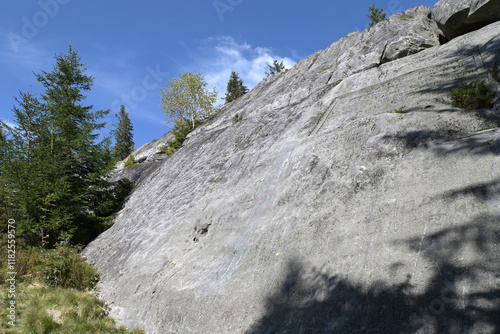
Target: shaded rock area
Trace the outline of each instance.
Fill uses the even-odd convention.
[[[450,39],[478,29],[496,21],[500,20],[500,0],[467,0],[463,1],[451,0],[440,0],[434,7],[432,11],[434,17],[439,27],[444,33],[447,38]]]
[[[114,225],[86,248],[84,253],[101,274],[101,295],[112,308],[111,315],[122,325],[145,328],[151,333],[500,333],[500,205],[500,84],[491,77],[491,69],[500,63],[500,21],[439,45],[439,31],[429,18],[430,8],[418,7],[396,15],[363,32],[355,32],[296,64],[291,70],[266,79],[245,96],[222,107],[218,115],[197,127],[177,152],[154,164],[154,169],[144,173],[123,209],[118,213]],[[448,93],[463,81],[484,80],[497,92],[493,108],[467,111],[451,107]],[[402,19],[423,31],[396,38],[391,31]],[[243,116],[240,122],[231,121],[236,114]],[[414,38],[427,41],[413,43]]]

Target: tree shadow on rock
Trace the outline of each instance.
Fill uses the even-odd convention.
[[[408,131],[394,135],[390,134],[383,136],[383,140],[390,142],[400,143],[405,150],[422,149],[429,149],[437,155],[443,156],[463,152],[475,155],[494,155],[496,156],[500,154],[500,132],[496,129],[478,134],[464,137],[464,134],[451,129],[443,129],[441,130],[418,130]],[[453,145],[445,145],[450,142]]]
[[[405,282],[394,284],[386,282],[378,282],[369,286],[353,282],[340,275],[329,275],[322,270],[306,268],[299,260],[291,261],[281,286],[267,301],[267,313],[246,332],[256,334],[273,333],[395,333],[500,333],[500,268],[498,256],[500,248],[500,216],[483,216],[465,225],[449,228],[428,236],[398,242],[423,257],[435,267],[432,277],[421,287],[412,286],[410,275]]]
[[[469,185],[469,186],[454,190],[445,193],[443,197],[453,200],[465,196],[472,196],[479,200],[484,201],[488,201],[496,199],[500,194],[500,179],[496,179],[489,182],[480,183]]]
[[[492,129],[500,127],[500,88],[498,80],[492,73],[494,69],[498,70],[500,63],[500,37],[496,36],[482,45],[471,43],[457,44],[456,51],[450,53],[449,57],[455,59],[458,64],[462,60],[473,59],[472,65],[459,67],[456,73],[447,73],[438,84],[426,85],[421,89],[412,93],[416,95],[439,96],[440,103],[449,103],[449,107],[435,109],[431,102],[426,106],[414,106],[405,110],[404,113],[453,113],[457,119],[467,115],[482,121],[481,129]],[[476,109],[465,111],[461,109],[452,107],[449,98],[449,94],[463,83],[473,80],[485,81],[496,93],[493,108]],[[455,140],[472,136],[465,129],[449,122],[438,129],[413,131],[395,135],[387,135],[385,139],[399,141],[412,148],[421,147],[428,148],[431,143]],[[493,150],[483,147],[477,148],[485,142],[473,137],[462,141],[459,148],[450,152],[443,150],[437,153],[443,154],[472,149],[476,154],[498,153],[500,146]]]

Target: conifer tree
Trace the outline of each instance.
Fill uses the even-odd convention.
[[[269,72],[266,71],[267,78],[268,77],[269,77],[281,72],[286,71],[287,71],[284,64],[283,65],[283,61],[279,62],[277,61],[279,60],[274,60],[273,65],[268,65],[269,69]]]
[[[39,101],[31,93],[20,93],[19,97],[15,99],[19,106],[13,108],[15,126],[11,127],[6,124],[2,124],[7,130],[8,135],[4,148],[4,155],[8,156],[2,161],[2,174],[5,184],[6,193],[10,201],[15,202],[14,218],[20,221],[20,233],[27,234],[36,234],[40,231],[42,222],[45,218],[45,196],[56,183],[51,182],[55,169],[52,164],[50,151],[51,135],[49,128],[49,119],[47,111]],[[30,224],[22,224],[26,221],[30,221]]]
[[[119,113],[114,115],[118,118],[118,123],[115,129],[110,132],[114,135],[115,140],[115,144],[113,154],[115,160],[120,161],[128,157],[132,153],[134,149],[133,134],[133,127],[129,115],[125,110],[125,106],[121,105]]]
[[[12,217],[9,212],[9,201],[9,194],[4,169],[4,165],[8,158],[7,153],[7,139],[3,128],[3,124],[4,123],[0,122],[0,233],[4,233],[6,228],[6,224],[8,220]]]
[[[11,201],[14,205],[20,234],[28,244],[40,244],[41,239],[53,244],[59,241],[71,241],[85,244],[104,229],[107,218],[117,206],[117,193],[121,192],[121,200],[125,189],[129,189],[131,185],[113,184],[107,181],[104,177],[111,167],[111,158],[109,150],[109,138],[98,142],[99,131],[106,125],[101,120],[108,111],[92,111],[93,106],[84,106],[84,92],[90,90],[93,82],[93,77],[85,74],[86,69],[81,62],[81,58],[70,46],[68,54],[61,54],[55,57],[55,64],[51,72],[42,71],[35,76],[45,89],[38,99],[31,94],[23,93],[16,100],[18,106],[14,107],[15,127],[10,127],[4,123],[3,126],[7,131],[5,148],[8,159],[2,159],[1,171]]]
[[[228,103],[234,101],[248,92],[248,88],[247,87],[243,85],[243,81],[239,77],[238,73],[232,71],[230,78],[227,85],[227,90],[225,99],[225,103]]]
[[[36,75],[37,80],[44,86],[45,90],[41,97],[50,118],[51,140],[49,153],[52,159],[57,165],[57,171],[51,181],[56,183],[57,187],[46,197],[47,205],[52,207],[48,214],[51,223],[58,221],[59,237],[63,239],[71,237],[79,227],[89,221],[89,209],[87,204],[90,194],[90,189],[100,183],[100,179],[108,166],[103,163],[106,159],[102,144],[96,142],[99,134],[95,132],[105,127],[105,122],[98,122],[110,111],[92,111],[92,106],[83,106],[82,104],[86,97],[83,93],[91,89],[94,78],[85,74],[86,69],[81,62],[81,58],[70,46],[68,53],[56,56],[56,64],[51,72],[44,72]]]
[[[371,27],[378,23],[379,22],[386,19],[386,14],[384,10],[382,9],[375,8],[375,5],[373,5],[369,7],[369,14],[367,15],[370,20],[369,25]]]

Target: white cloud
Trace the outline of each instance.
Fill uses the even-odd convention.
[[[273,63],[274,60],[283,61],[286,68],[290,68],[296,63],[292,58],[276,54],[271,48],[263,47],[253,47],[247,43],[239,43],[229,36],[219,36],[204,41],[204,46],[199,48],[193,57],[195,62],[186,71],[203,73],[210,87],[215,86],[219,94],[220,99],[224,98],[231,71],[237,72],[244,83],[250,89],[254,88],[266,75],[265,72],[269,70],[268,65]]]
[[[22,47],[22,52],[16,53],[13,51],[4,47],[0,48],[0,61],[3,65],[3,69],[7,75],[14,75],[18,80],[20,79],[26,82],[33,82],[34,77],[32,72],[39,73],[41,69],[50,69],[53,59],[53,55],[48,53],[45,48],[35,45],[35,43],[31,43]]]

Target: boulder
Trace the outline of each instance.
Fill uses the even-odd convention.
[[[451,39],[469,32],[476,30],[489,24],[500,20],[500,0],[464,0],[460,1],[454,0],[440,0],[432,9],[433,16],[439,27],[448,39]]]

